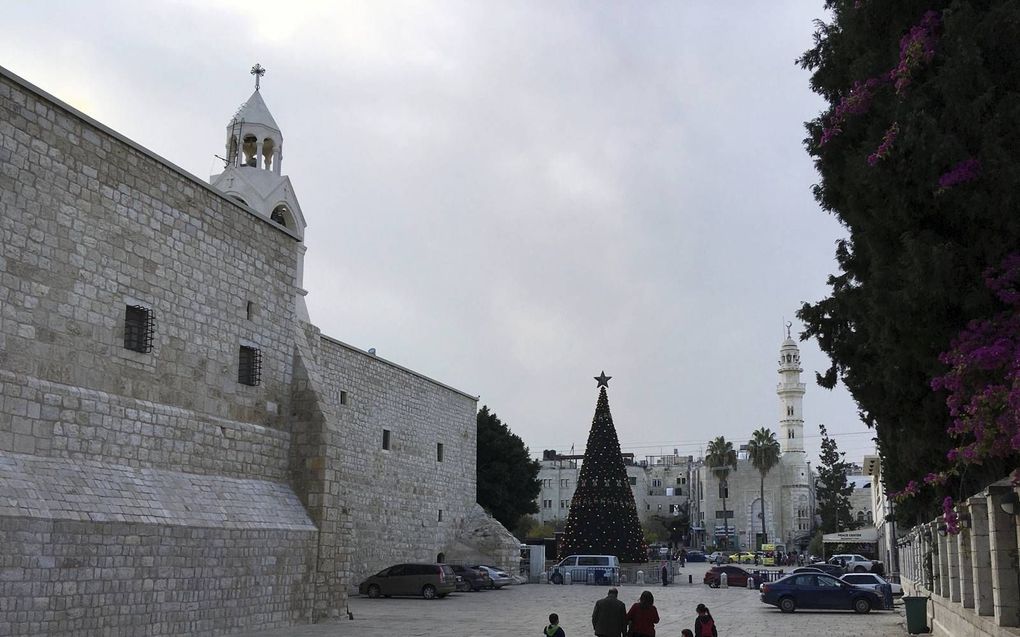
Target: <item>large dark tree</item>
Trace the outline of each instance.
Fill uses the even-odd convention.
[[[822,439],[816,494],[818,511],[821,521],[821,532],[832,533],[842,530],[850,530],[856,527],[852,513],[850,498],[855,486],[847,481],[847,475],[851,465],[845,459],[845,453],[839,451],[836,441],[828,436],[824,425],[819,425]]]
[[[599,382],[601,387],[577,485],[572,501],[566,526],[558,548],[561,557],[572,554],[596,554],[615,555],[623,562],[647,562],[647,548],[622,456],[618,438],[610,411],[606,389],[608,378],[603,373]]]
[[[876,429],[886,487],[892,492],[946,465],[946,452],[955,444],[945,434],[949,419],[943,395],[931,391],[931,380],[947,370],[938,357],[971,319],[988,316],[996,310],[991,292],[984,286],[982,274],[1020,244],[1020,64],[1020,4],[1014,0],[830,0],[831,22],[818,24],[815,46],[802,57],[801,64],[812,71],[811,88],[828,100],[829,109],[808,125],[807,145],[822,179],[815,189],[816,200],[845,226],[848,234],[835,248],[839,272],[830,277],[831,294],[825,299],[804,305],[798,315],[807,324],[803,337],[815,337],[833,364],[818,382],[829,388],[842,379],[856,401],[863,421]],[[906,517],[929,516],[941,494],[932,489],[898,508]],[[978,466],[966,474],[966,486],[950,480],[939,488],[970,492],[986,481],[1000,477]]]
[[[482,406],[477,415],[477,502],[507,529],[514,529],[521,515],[538,513],[537,498],[541,489],[541,483],[537,478],[540,467],[539,462],[531,459],[529,451],[520,437],[513,433],[487,406]]]

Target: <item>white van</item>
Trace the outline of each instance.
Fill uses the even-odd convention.
[[[549,570],[548,581],[553,584],[563,584],[569,572],[571,583],[588,583],[600,585],[614,585],[619,584],[620,572],[620,566],[618,558],[612,555],[570,555]]]

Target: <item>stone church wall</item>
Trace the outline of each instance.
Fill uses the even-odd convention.
[[[337,417],[336,428],[344,503],[351,513],[351,541],[356,548],[353,557],[351,585],[395,561],[436,561],[438,555],[455,544],[463,520],[471,513],[476,501],[476,398],[436,382],[404,368],[327,337],[320,337],[316,356],[327,390],[322,398]],[[389,450],[383,449],[383,430],[389,430]],[[438,460],[438,444],[443,444],[442,461]],[[341,392],[345,392],[346,404],[341,404]]]
[[[290,442],[286,424],[294,349],[295,237],[248,212],[175,167],[0,70],[0,495],[0,634],[101,635],[204,634],[307,621],[317,531],[288,484]],[[144,354],[124,349],[125,307],[149,306],[156,321],[152,351]],[[241,344],[258,348],[262,356],[261,384],[252,387],[238,383],[238,351]]]
[[[197,179],[0,68],[0,634],[99,635],[218,634],[311,621],[335,615],[362,577],[397,561],[432,561],[452,547],[502,546],[497,530],[476,522],[476,398],[323,335],[294,312],[300,243],[294,233],[258,217]],[[149,308],[155,320],[151,352],[141,353],[124,348],[125,310],[134,304]],[[238,382],[239,347],[253,347],[261,353],[261,381],[252,387]],[[383,429],[390,431],[390,449],[383,450]]]

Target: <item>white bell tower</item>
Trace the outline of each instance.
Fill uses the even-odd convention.
[[[296,246],[298,253],[296,283],[298,291],[297,310],[299,318],[309,321],[304,299],[307,293],[303,288],[303,262],[306,249],[303,240],[306,224],[289,177],[282,173],[283,149],[283,135],[260,93],[260,79],[267,71],[257,63],[250,71],[255,77],[255,90],[227,124],[225,166],[223,172],[210,177],[211,184],[261,217],[287,230],[299,240]]]

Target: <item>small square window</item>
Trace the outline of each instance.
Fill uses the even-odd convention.
[[[629,476],[628,479],[630,485],[636,485],[637,483],[637,477],[635,476]]]
[[[261,366],[262,362],[260,349],[248,346],[241,345],[239,349],[238,382],[245,385],[254,386],[259,386],[261,379]]]
[[[443,443],[437,443],[437,462],[443,462],[444,458],[444,447]]]
[[[124,327],[124,348],[141,353],[149,353],[152,349],[154,334],[154,321],[151,309],[138,305],[131,305],[126,307]]]
[[[391,432],[387,429],[383,429],[382,449],[386,450],[390,450],[391,436]]]

